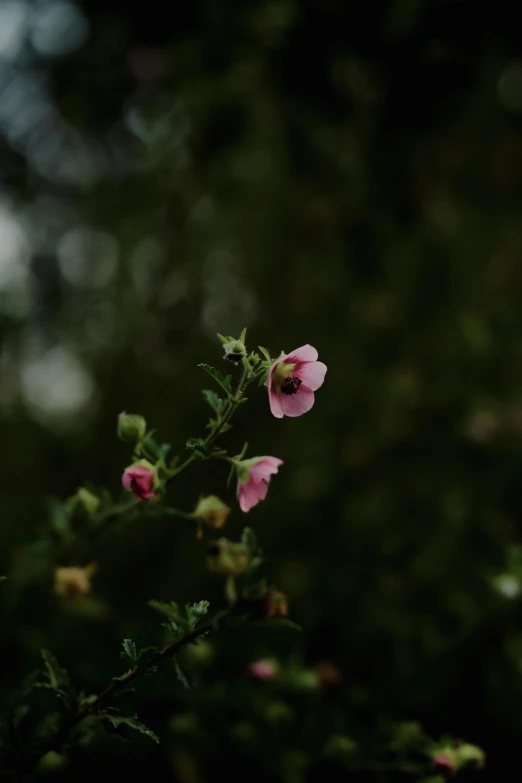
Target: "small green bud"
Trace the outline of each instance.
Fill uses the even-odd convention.
[[[208,569],[212,572],[235,577],[240,575],[246,571],[249,567],[251,554],[249,549],[245,544],[232,542],[225,538],[220,538],[209,546],[207,550],[207,563]]]
[[[140,415],[123,412],[119,414],[117,432],[119,438],[126,442],[133,442],[140,441],[144,436],[146,432],[146,420]]]
[[[77,505],[81,505],[90,516],[93,516],[97,511],[100,504],[100,499],[87,489],[83,488],[79,488],[75,496],[74,496]]]
[[[224,358],[238,364],[247,356],[247,352],[244,343],[240,340],[232,340],[228,342],[223,344],[224,350],[225,351]]]

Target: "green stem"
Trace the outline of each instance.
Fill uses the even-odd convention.
[[[203,442],[203,446],[207,448],[213,445],[213,444],[223,428],[230,420],[239,403],[244,390],[248,384],[248,371],[244,369],[236,391],[232,398],[227,402],[227,406],[222,416],[217,424],[212,431]],[[165,485],[170,484],[174,479],[194,462],[199,458],[195,455],[192,455],[185,460],[165,482]]]
[[[212,621],[204,625],[187,632],[184,636],[161,649],[156,651],[146,663],[135,667],[119,677],[113,679],[109,685],[89,704],[70,716],[51,740],[47,748],[43,751],[42,755],[52,750],[57,751],[62,750],[73,728],[90,715],[100,712],[113,694],[121,687],[126,685],[139,677],[148,673],[160,664],[163,660],[173,657],[181,648],[213,630],[215,625]]]
[[[112,523],[136,508],[142,501],[134,499],[126,503],[112,507],[94,516],[93,521],[93,526],[87,530],[91,544],[93,539],[97,539],[107,528],[107,523]],[[243,393],[249,381],[248,372],[244,369],[236,390],[231,399],[227,401],[227,406],[218,423],[204,441],[204,446],[209,447],[213,444],[223,428],[230,420],[240,402]],[[199,458],[195,455],[191,455],[165,480],[164,485],[166,487],[194,462]],[[58,551],[57,561],[66,557],[71,548],[69,543]],[[184,516],[184,512],[179,512],[180,516]]]

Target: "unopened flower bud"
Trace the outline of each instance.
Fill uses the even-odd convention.
[[[263,611],[264,617],[269,618],[284,617],[288,616],[288,602],[284,593],[275,587],[272,587],[267,589],[263,597]]]
[[[58,595],[65,598],[71,599],[83,594],[89,593],[91,589],[90,579],[96,570],[96,564],[92,563],[84,567],[59,567],[55,569],[54,591]]]
[[[79,488],[76,494],[69,501],[71,509],[78,507],[80,507],[86,511],[89,516],[93,516],[96,512],[100,503],[100,499],[91,492],[85,488]]]
[[[142,459],[125,469],[122,478],[122,486],[126,489],[130,489],[138,500],[151,500],[154,496],[153,487],[157,487],[159,484],[157,473],[155,467],[146,460]]]
[[[141,440],[144,436],[146,432],[146,420],[140,415],[123,412],[119,414],[117,432],[120,439],[126,442],[131,442],[133,443]]]
[[[248,672],[252,678],[262,681],[270,681],[274,679],[277,673],[278,668],[276,663],[268,659],[260,660],[249,665]]]
[[[200,499],[194,511],[194,518],[202,521],[211,527],[218,529],[224,526],[231,512],[230,508],[220,500],[217,496],[211,495]]]
[[[217,573],[235,577],[240,575],[248,569],[250,562],[250,551],[248,547],[241,543],[232,542],[225,538],[221,538],[211,544],[207,549],[207,564],[210,571]]]
[[[224,352],[225,350],[224,358],[229,360],[237,364],[241,362],[247,355],[246,347],[242,341],[238,340],[232,340],[223,344]]]

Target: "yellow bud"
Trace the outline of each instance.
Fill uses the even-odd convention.
[[[91,588],[90,579],[97,567],[94,562],[84,567],[59,567],[55,569],[54,592],[61,597],[71,599],[90,592]]]
[[[211,495],[200,499],[194,512],[194,517],[204,522],[211,527],[218,529],[222,527],[226,522],[232,510],[216,496]]]
[[[235,577],[240,575],[248,569],[250,562],[250,550],[246,545],[239,543],[232,542],[225,538],[221,538],[211,544],[208,550],[207,564],[210,571],[217,573]]]

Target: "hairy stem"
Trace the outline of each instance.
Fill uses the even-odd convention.
[[[98,538],[106,529],[108,525],[116,521],[138,507],[141,501],[134,498],[129,501],[112,507],[101,512],[94,517],[94,524],[88,531],[90,542]],[[249,379],[249,373],[244,369],[236,390],[231,400],[227,400],[227,407],[216,426],[203,442],[205,447],[211,447],[224,427],[229,422],[238,406]],[[168,485],[173,481],[194,462],[199,458],[193,454],[185,460],[165,482],[164,486]],[[71,548],[69,543],[58,552],[57,560],[59,561],[67,556]],[[77,543],[73,540],[72,547]]]
[[[42,755],[52,750],[59,752],[66,744],[72,730],[86,718],[102,711],[113,694],[119,689],[158,666],[163,661],[176,655],[181,648],[213,630],[215,626],[211,621],[186,633],[179,639],[156,651],[145,664],[136,666],[124,674],[112,680],[110,684],[89,704],[69,716],[59,730],[49,742]]]
[[[203,444],[206,448],[212,446],[225,425],[229,422],[233,414],[240,402],[243,392],[246,387],[248,379],[248,371],[244,369],[236,391],[232,399],[227,402],[227,407],[217,425],[204,441]],[[197,459],[197,455],[192,455],[177,468],[174,474],[169,477],[165,483],[167,485],[171,482]]]

